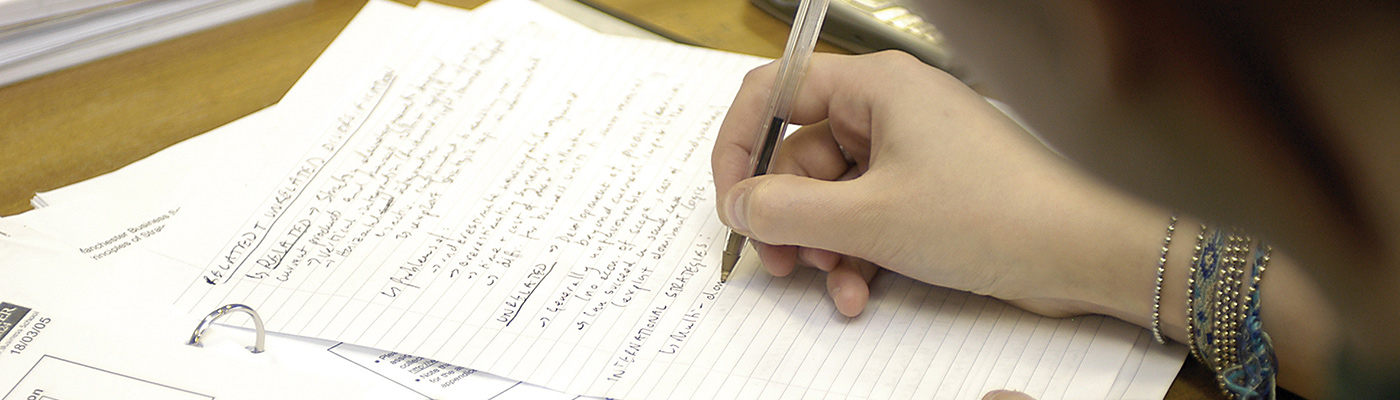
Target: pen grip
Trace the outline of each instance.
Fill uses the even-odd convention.
[[[782,56],[773,89],[769,97],[766,113],[769,118],[752,148],[755,152],[750,160],[753,167],[752,176],[764,175],[771,172],[772,160],[777,154],[790,119],[794,101],[802,84],[824,20],[829,0],[802,0],[794,17],[793,24]]]
[[[774,116],[767,125],[765,134],[760,139],[760,143],[754,148],[757,150],[753,155],[752,163],[753,167],[752,176],[758,176],[770,173],[772,167],[771,162],[776,155],[782,142],[783,135],[786,130],[788,123],[782,117]]]

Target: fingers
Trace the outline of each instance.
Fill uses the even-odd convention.
[[[841,148],[832,137],[827,123],[821,122],[803,127],[787,138],[781,152],[775,159],[773,175],[751,179],[738,183],[740,191],[730,191],[736,196],[749,193],[752,187],[773,178],[785,176],[779,180],[794,177],[809,177],[820,181],[811,181],[809,185],[789,185],[781,182],[773,184],[762,192],[767,195],[757,207],[762,215],[787,214],[783,208],[792,204],[789,200],[822,200],[837,201],[820,208],[841,209],[840,199],[851,198],[853,194],[843,194],[838,192],[816,193],[804,188],[821,188],[818,182],[836,180],[850,174],[851,166]],[[734,200],[722,199],[720,209],[721,220],[741,233],[748,234],[755,232],[750,227],[748,210],[755,207],[745,205],[741,211],[735,211]],[[786,265],[794,260],[787,255],[780,256],[766,251],[760,251],[766,262],[771,258],[783,263],[770,270],[776,274],[780,271],[789,271]],[[834,257],[811,254],[812,258],[806,261],[825,270],[834,265]],[[780,238],[767,233],[749,238],[771,244],[803,244],[799,241],[774,241]],[[768,220],[761,216],[763,227],[784,225],[786,220]],[[821,212],[817,210],[792,210],[804,213]],[[798,226],[785,225],[785,228],[802,229]],[[785,204],[768,205],[775,200]],[[778,197],[771,197],[774,192],[783,193]],[[822,190],[836,190],[833,188],[823,188]]]
[[[848,160],[841,147],[832,135],[827,121],[823,121],[802,127],[785,139],[780,151],[774,160],[772,174],[786,174],[810,177],[823,180],[835,180],[847,172],[852,164],[852,160]]]
[[[804,247],[794,246],[771,245],[752,240],[750,242],[765,268],[774,276],[786,276],[794,271],[798,262],[826,271],[831,271],[841,259],[842,255],[828,251]]]
[[[870,149],[869,138],[872,105],[889,97],[886,89],[900,85],[884,74],[870,73],[870,71],[889,71],[895,67],[911,71],[930,70],[909,56],[894,51],[859,57],[815,54],[794,104],[790,124],[807,125],[831,119],[833,135],[847,153],[857,160],[867,160]],[[749,163],[766,116],[767,101],[773,87],[778,67],[777,63],[769,63],[750,72],[745,78],[721,125],[711,159],[718,199],[728,198],[728,189],[751,174]]]
[[[773,170],[774,174],[785,174],[809,177],[824,180],[838,180],[850,173],[850,162],[832,136],[828,125],[824,121],[804,126],[786,138],[780,154],[775,158]],[[773,246],[754,241],[755,250],[763,261],[763,265],[775,276],[785,276],[793,271],[797,262],[829,272],[840,259],[840,255],[829,251],[805,247],[789,246]]]
[[[840,262],[827,274],[827,289],[839,312],[848,317],[855,317],[862,312],[869,299],[869,281],[873,278],[879,267],[867,261],[852,257],[843,257]]]
[[[837,264],[842,256],[840,254],[825,250],[806,247],[797,247],[797,259],[805,264],[819,269],[825,271],[831,271]]]
[[[1026,394],[1019,392],[1004,390],[995,390],[985,394],[982,400],[1034,400],[1033,398]]]
[[[775,276],[786,276],[795,269],[794,259],[796,254],[808,254],[800,257],[817,257],[819,261],[806,261],[821,269],[828,271],[827,278],[827,290],[839,312],[848,317],[855,317],[862,312],[869,300],[869,283],[880,268],[876,265],[864,260],[852,257],[844,257],[837,254],[821,250],[791,246],[774,246],[751,241],[767,269]]]
[[[753,240],[748,241],[754,248],[764,266],[772,275],[781,277],[790,274],[796,268],[797,253],[799,248],[795,246],[778,246],[770,245]]]
[[[732,229],[752,239],[769,244],[813,247],[861,257],[871,247],[869,242],[879,228],[869,214],[870,190],[860,190],[861,180],[832,182],[791,175],[766,175],[745,180],[735,185],[720,206],[728,209],[726,222]]]
[[[761,134],[762,120],[766,111],[763,107],[772,89],[773,82],[776,78],[777,62],[770,62],[747,73],[737,94],[722,122],[711,157],[712,168],[717,192],[716,199],[724,199],[729,188],[734,184],[751,175],[750,161],[756,138]],[[722,221],[725,216],[724,207],[718,207]]]

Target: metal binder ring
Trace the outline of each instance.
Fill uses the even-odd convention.
[[[262,320],[258,313],[251,307],[241,304],[228,304],[217,309],[207,315],[194,331],[187,345],[198,347],[203,347],[201,340],[203,334],[209,327],[213,323],[227,314],[234,311],[241,311],[247,313],[254,321],[256,333],[256,345],[245,347],[253,353],[262,353],[265,349],[265,332]]]

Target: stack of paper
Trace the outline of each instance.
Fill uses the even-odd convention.
[[[274,9],[303,0],[0,0],[0,86],[52,71],[111,55]]]
[[[1039,398],[1161,398],[1185,355],[1180,346],[1159,346],[1141,328],[1103,317],[1047,319],[984,297],[938,288],[886,273],[875,278],[868,310],[858,318],[844,318],[833,307],[818,272],[808,270],[783,279],[769,276],[756,264],[741,265],[727,285],[717,282],[724,228],[715,216],[708,156],[718,125],[745,72],[767,60],[665,43],[603,35],[577,27],[529,2],[499,0],[470,13],[427,3],[415,9],[373,0],[279,104],[97,181],[44,195],[50,207],[0,221],[0,241],[83,257],[95,287],[141,289],[122,300],[197,318],[228,302],[252,305],[272,331],[395,353],[360,360],[417,360],[411,369],[449,363],[573,394],[624,398],[974,398],[991,389],[1019,389]]]

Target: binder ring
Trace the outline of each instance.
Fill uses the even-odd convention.
[[[203,335],[210,325],[219,319],[228,314],[235,311],[247,312],[254,322],[256,333],[256,340],[255,345],[246,347],[251,353],[262,353],[265,349],[265,332],[262,320],[258,313],[251,307],[241,304],[228,304],[217,309],[206,316],[193,332],[191,337],[187,344],[196,347],[203,347],[201,340]]]

